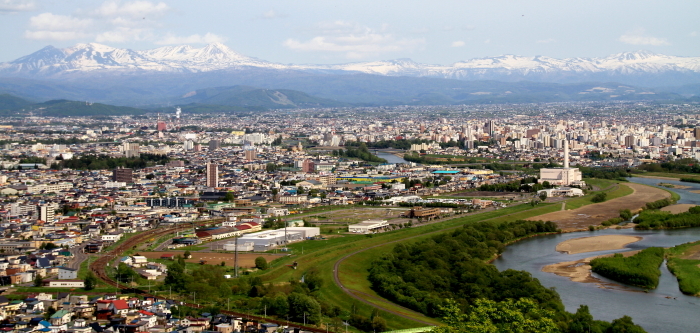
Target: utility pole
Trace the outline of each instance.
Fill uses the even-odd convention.
[[[240,277],[238,275],[238,237],[236,234],[235,238],[235,242],[234,261],[234,268],[235,276],[236,278]]]

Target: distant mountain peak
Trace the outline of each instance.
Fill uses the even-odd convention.
[[[288,70],[333,73],[347,72],[391,76],[428,77],[467,80],[501,80],[512,81],[525,80],[549,82],[581,82],[593,79],[606,81],[621,75],[682,75],[691,82],[700,81],[700,57],[681,57],[658,54],[644,50],[620,53],[600,58],[574,58],[558,59],[546,56],[522,56],[510,54],[459,61],[450,65],[438,65],[422,64],[406,58],[330,65],[286,65],[255,59],[236,52],[222,43],[216,42],[197,48],[187,45],[165,46],[149,50],[134,50],[117,48],[97,43],[83,43],[62,49],[47,46],[36,52],[7,63],[0,63],[0,76],[39,78],[66,75],[80,75],[87,72],[108,74],[109,71],[118,71],[122,74],[132,72],[142,75],[148,73],[195,73],[221,70],[236,71],[248,68],[268,70]]]

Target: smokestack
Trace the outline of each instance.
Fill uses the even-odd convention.
[[[569,146],[568,141],[569,140],[565,139],[564,150],[564,168],[569,168]]]

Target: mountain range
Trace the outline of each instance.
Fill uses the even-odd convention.
[[[619,86],[636,94],[614,92],[594,95],[604,99],[628,98],[636,99],[688,97],[700,95],[700,57],[677,57],[642,51],[617,54],[602,58],[576,58],[558,59],[542,56],[528,57],[509,55],[467,60],[448,65],[421,64],[408,59],[329,65],[302,65],[274,63],[242,55],[217,42],[198,49],[187,45],[162,47],[143,51],[116,48],[94,43],[89,43],[61,49],[49,46],[31,54],[0,65],[0,93],[7,93],[33,100],[66,99],[86,100],[132,106],[154,106],[189,101],[193,103],[234,102],[236,98],[213,97],[210,92],[237,86],[257,87],[261,89],[294,90],[314,98],[307,106],[337,106],[351,104],[371,105],[453,103],[484,101],[508,101],[518,94],[513,88],[536,98],[518,97],[514,100],[562,100],[565,95],[580,101],[580,94],[591,96],[587,91],[598,86],[615,91]],[[282,99],[266,107],[286,104]],[[304,107],[293,102],[287,106]],[[267,95],[265,102],[275,98]]]

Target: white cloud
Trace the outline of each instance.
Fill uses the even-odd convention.
[[[549,39],[540,40],[536,41],[536,43],[545,44],[552,43],[556,42],[556,40],[552,38],[547,38]]]
[[[451,43],[451,47],[461,47],[465,46],[465,42],[463,41],[455,41]]]
[[[35,2],[30,0],[0,0],[0,12],[11,12],[28,11],[35,10],[36,6]]]
[[[115,29],[107,31],[100,33],[95,37],[95,41],[102,43],[110,42],[114,42],[118,43],[132,41],[140,41],[152,39],[152,33],[147,29],[142,29],[126,27],[116,27]]]
[[[86,31],[92,24],[92,20],[88,19],[82,19],[69,16],[52,14],[53,13],[44,13],[31,17],[29,21],[29,30],[26,30],[24,36],[29,39],[46,40],[57,40],[61,41],[84,38],[89,35]]]
[[[156,41],[156,44],[163,45],[195,44],[206,44],[218,42],[224,42],[225,38],[221,36],[211,33],[207,33],[204,35],[195,34],[188,36],[177,36],[170,34],[166,35],[162,40]]]
[[[656,46],[667,45],[671,45],[663,38],[659,38],[646,35],[644,29],[637,29],[633,31],[624,35],[620,36],[618,40],[624,43],[634,45],[649,45]]]
[[[138,19],[147,18],[153,15],[159,16],[170,10],[169,6],[163,2],[156,3],[148,1],[133,1],[129,2],[115,1],[106,1],[97,9],[92,12],[95,15],[106,17],[129,17],[133,19]]]
[[[313,31],[321,36],[316,36],[304,42],[296,39],[288,39],[282,44],[290,49],[298,51],[315,52],[323,52],[344,53],[347,58],[355,59],[359,59],[374,55],[386,53],[410,50],[418,48],[425,44],[425,38],[398,38],[388,32],[388,25],[383,25],[378,29],[374,29],[360,25],[356,23],[344,21],[337,21],[333,22],[321,22]]]
[[[697,36],[697,32],[695,31],[692,32],[688,35],[691,37],[695,37]]]
[[[483,42],[486,44],[490,44],[491,42],[491,40],[489,39],[487,39]]]
[[[262,14],[261,18],[265,19],[269,19],[286,18],[287,16],[287,15],[279,13],[273,10],[271,10]]]

